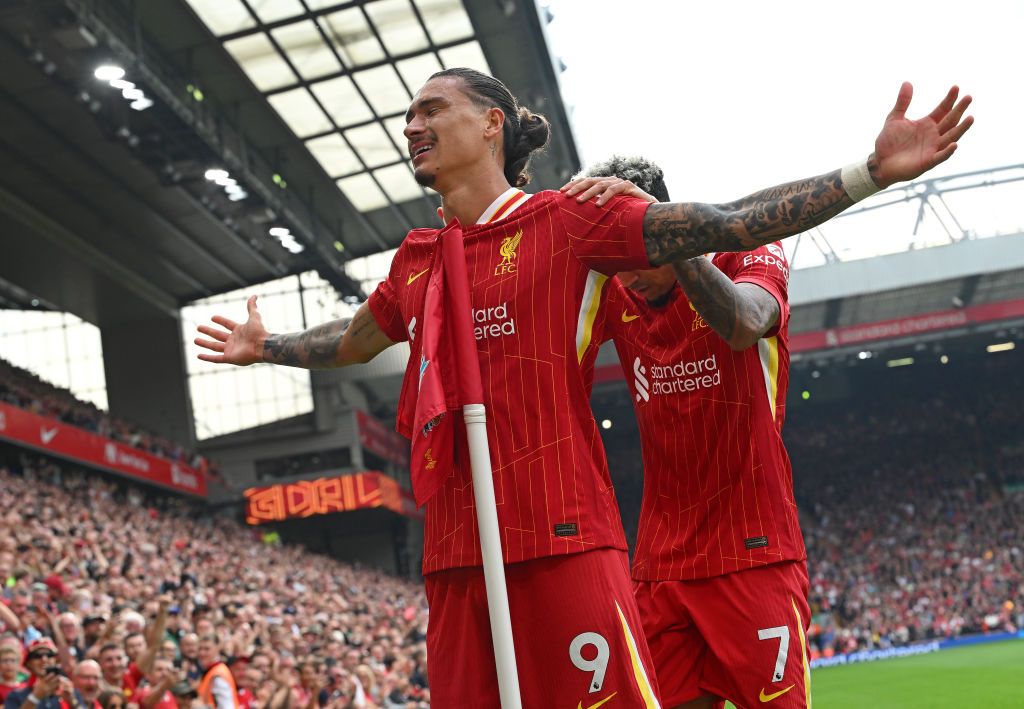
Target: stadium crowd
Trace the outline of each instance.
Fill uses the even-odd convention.
[[[211,517],[189,502],[158,497],[56,463],[21,456],[20,463],[0,468],[0,578],[5,580],[0,615],[0,686],[6,709],[141,708],[209,707],[250,709],[304,707],[413,708],[430,706],[425,667],[426,603],[420,586],[291,547],[269,545],[234,520]],[[216,670],[220,659],[231,669],[227,677]]]
[[[825,654],[908,644],[920,640],[1024,628],[1024,451],[1019,396],[1024,380],[1015,357],[986,357],[969,364],[938,366],[916,372],[889,371],[858,395],[834,404],[802,407],[791,405],[784,435],[793,461],[795,484],[809,560],[812,609],[817,611],[810,639],[813,651]]]
[[[0,696],[7,709],[173,709],[183,706],[252,709],[429,707],[426,673],[426,605],[421,586],[265,540],[248,528],[187,501],[164,496],[48,460],[4,449],[0,469]],[[946,367],[921,368],[900,380],[885,372],[858,382],[853,395],[831,403],[791,401],[785,431],[808,550],[813,620],[809,641],[814,656],[902,645],[919,640],[1024,628],[1024,447],[1017,397],[1024,379],[1014,356]],[[27,373],[0,362],[0,399],[99,432],[119,430],[143,445],[171,445],[151,452],[182,455],[180,448],[134,431]],[[628,533],[634,533],[642,480],[633,425],[606,432],[610,461]],[[215,672],[220,660],[231,672]]]
[[[0,359],[0,401],[27,410],[40,416],[49,417],[149,453],[187,465],[204,473],[217,476],[217,468],[195,451],[190,451],[180,444],[144,430],[138,426],[108,415],[91,403],[80,400],[68,390],[51,384],[33,373]]]

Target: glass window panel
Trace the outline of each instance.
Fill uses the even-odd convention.
[[[393,56],[423,49],[429,46],[427,38],[412,9],[408,0],[381,0],[364,6],[377,29],[388,52]]]
[[[472,68],[490,75],[491,71],[478,42],[472,41],[442,50],[439,53],[446,68],[459,67]]]
[[[342,69],[333,53],[324,42],[315,24],[309,20],[289,25],[272,31],[273,36],[301,75],[307,79],[313,79]]]
[[[369,175],[364,173],[360,175],[338,180],[338,185],[356,208],[361,211],[368,211],[386,206],[388,202],[386,195],[378,188]]]
[[[415,57],[397,62],[396,67],[411,91],[416,92],[428,79],[434,73],[443,69],[433,53],[426,53]]]
[[[356,7],[321,17],[321,22],[348,66],[354,66],[379,61],[386,57],[383,49],[372,32],[362,12]]]
[[[473,28],[469,18],[460,0],[415,0],[431,38],[435,44],[444,43],[472,36]]]
[[[259,90],[266,91],[295,82],[297,78],[271,43],[265,34],[261,33],[226,42],[224,46],[229,51]]]
[[[260,19],[265,23],[273,22],[302,14],[304,10],[299,0],[249,0],[250,4]]]
[[[393,113],[397,111],[405,111],[409,105],[411,97],[401,83],[395,71],[390,65],[386,65],[354,74],[354,79],[378,114]]]
[[[373,123],[371,124],[348,130],[345,135],[364,161],[370,167],[377,167],[397,160],[401,157],[390,141],[389,137],[380,124]]]
[[[374,173],[378,180],[384,188],[388,196],[395,202],[402,202],[423,196],[422,188],[416,183],[411,171],[407,165],[400,164],[378,170]]]
[[[285,93],[269,96],[268,100],[298,137],[326,131],[332,127],[328,118],[320,109],[314,100],[304,88],[300,88]]]
[[[340,134],[331,134],[307,142],[306,146],[317,160],[324,168],[328,174],[335,177],[348,174],[363,169],[353,152],[345,143]]]
[[[404,134],[404,130],[407,124],[404,117],[396,117],[383,120],[387,131],[395,141],[403,152],[403,157],[407,157],[407,152],[408,141]]]
[[[359,95],[351,79],[345,76],[318,83],[310,87],[340,127],[371,119],[373,115],[369,107]]]
[[[240,30],[255,27],[257,23],[239,0],[188,0],[189,4],[200,18],[214,34],[219,35],[231,33]]]

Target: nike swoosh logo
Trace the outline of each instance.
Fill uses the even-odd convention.
[[[770,702],[786,693],[792,689],[796,685],[791,684],[791,685],[777,692],[767,695],[765,693],[763,687],[759,694],[759,700],[763,703]]]
[[[55,428],[48,430],[43,427],[40,431],[40,437],[43,443],[46,444],[50,443],[57,434],[59,429]]]
[[[612,694],[607,697],[588,707],[585,709],[597,709],[609,701],[615,696],[616,696],[617,692],[613,692]],[[582,702],[581,700],[578,705],[577,709],[583,709]]]
[[[407,280],[407,286],[413,282],[418,278],[423,275],[430,271],[429,267],[418,273],[410,274]]]
[[[639,318],[639,315],[628,315],[626,311],[623,311],[621,317],[622,322],[627,323]]]

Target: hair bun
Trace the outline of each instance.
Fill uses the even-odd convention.
[[[550,125],[545,117],[539,114],[534,113],[525,108],[519,108],[519,118],[522,134],[531,150],[535,150],[544,147],[550,139],[551,133]]]

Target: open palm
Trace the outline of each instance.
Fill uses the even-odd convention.
[[[896,182],[914,179],[948,159],[957,148],[957,142],[973,124],[973,117],[963,115],[973,99],[968,95],[957,101],[959,90],[956,86],[952,87],[944,98],[929,115],[917,120],[910,120],[905,116],[913,95],[913,86],[906,82],[901,86],[895,106],[887,117],[882,130],[876,139],[874,156],[878,167],[871,175],[880,188],[885,188]]]
[[[244,366],[263,361],[262,357],[263,343],[268,334],[262,322],[262,318],[256,307],[257,296],[252,296],[247,300],[248,320],[241,324],[217,314],[211,318],[220,328],[201,325],[197,328],[201,333],[213,339],[195,338],[194,343],[210,352],[199,352],[198,358],[207,362],[234,364]]]

